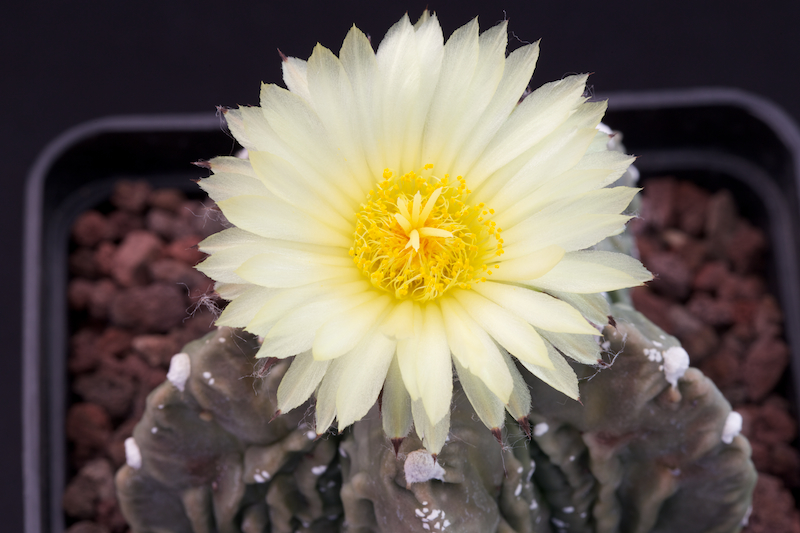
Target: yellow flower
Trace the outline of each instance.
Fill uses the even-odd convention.
[[[375,53],[367,37],[353,26],[338,56],[318,44],[308,62],[286,57],[282,67],[288,91],[272,84],[261,86],[261,106],[227,110],[225,117],[233,134],[249,152],[249,161],[223,156],[209,161],[213,175],[200,182],[234,226],[204,240],[200,248],[211,255],[198,268],[217,281],[216,291],[231,302],[219,318],[219,325],[240,327],[265,338],[258,357],[295,358],[278,391],[279,410],[286,413],[316,394],[317,432],[321,434],[337,419],[340,430],[363,417],[382,393],[383,428],[391,439],[403,438],[413,426],[430,452],[439,453],[448,434],[454,371],[481,420],[492,430],[502,427],[507,409],[517,420],[527,415],[532,399],[511,354],[525,369],[573,399],[579,398],[577,378],[563,356],[591,365],[598,359],[597,327],[607,322],[608,307],[601,292],[639,285],[652,277],[636,260],[621,254],[586,249],[622,230],[630,217],[621,214],[638,189],[607,186],[623,175],[633,158],[606,148],[607,135],[596,131],[606,103],[585,101],[585,75],[576,75],[542,86],[519,103],[534,70],[539,43],[523,46],[506,57],[507,34],[505,21],[480,34],[476,19],[455,31],[445,44],[437,17],[426,12],[414,26],[406,15],[390,29]]]

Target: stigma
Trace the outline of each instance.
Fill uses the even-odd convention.
[[[452,183],[448,174],[441,178],[432,175],[433,164],[428,164],[418,173],[413,171],[397,177],[387,168],[383,173],[383,177],[369,193],[356,216],[354,244],[350,251],[353,261],[375,287],[391,293],[398,299],[431,300],[454,288],[469,289],[473,283],[484,281],[503,252],[500,231],[483,204],[469,205],[468,198],[471,193],[461,175]]]

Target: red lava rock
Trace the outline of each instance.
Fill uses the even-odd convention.
[[[92,521],[84,520],[76,523],[69,527],[64,533],[110,533],[108,528]]]
[[[165,250],[165,255],[182,262],[189,266],[194,266],[207,256],[196,247],[201,239],[196,235],[188,235],[172,242]]]
[[[92,518],[97,515],[100,507],[107,507],[109,502],[116,503],[116,496],[113,477],[114,477],[112,466],[106,458],[99,458],[87,462],[70,482],[65,492],[62,502],[66,513],[71,516],[79,518]]]
[[[118,290],[117,286],[110,279],[101,279],[92,286],[92,290],[89,296],[89,301],[88,310],[91,317],[97,319],[106,319],[109,307],[115,296]]]
[[[182,221],[186,222],[191,231],[188,233],[175,234],[175,238],[190,234],[196,234],[204,238],[223,229],[228,226],[224,216],[220,210],[213,204],[206,205],[202,202],[194,200],[187,200],[184,204],[179,212],[179,216]]]
[[[658,229],[662,229],[674,225],[676,196],[677,190],[677,183],[675,179],[670,177],[653,179],[647,181],[644,188],[645,194],[642,199],[642,215],[652,226]]]
[[[68,439],[78,446],[95,449],[104,449],[111,435],[111,422],[108,414],[101,406],[91,403],[76,403],[69,408],[66,421],[66,431]]]
[[[712,261],[704,264],[697,273],[694,279],[693,286],[695,290],[706,291],[712,293],[716,293],[720,283],[730,274],[728,267],[723,261]]]
[[[147,202],[150,206],[168,211],[177,212],[181,207],[186,199],[185,193],[175,188],[159,188],[150,192]]]
[[[671,252],[658,252],[653,254],[649,257],[648,268],[657,275],[650,284],[650,288],[660,294],[669,295],[678,300],[683,300],[689,295],[694,277],[693,273],[686,262],[678,254]]]
[[[105,241],[101,243],[97,248],[94,255],[94,260],[96,271],[98,274],[107,276],[111,274],[114,263],[114,258],[116,251],[116,247],[113,243]]]
[[[721,279],[718,289],[718,295],[721,299],[732,300],[738,299],[759,300],[764,294],[766,289],[762,280],[757,276],[752,275],[744,276],[733,274],[728,274]]]
[[[74,278],[68,282],[67,294],[68,304],[71,309],[82,310],[88,307],[92,291],[94,287],[94,283],[88,279],[82,278]]]
[[[76,378],[72,385],[72,390],[85,400],[103,407],[110,416],[117,418],[124,416],[129,412],[135,391],[135,386],[131,376],[115,373],[103,367],[91,374],[84,374]]]
[[[702,361],[699,366],[700,370],[718,386],[722,390],[734,387],[738,382],[740,371],[740,362],[736,355],[730,351],[726,350],[719,350],[713,355]],[[696,362],[692,360],[693,365]]]
[[[120,239],[132,231],[140,230],[144,228],[144,223],[140,215],[123,211],[115,211],[109,214],[108,219],[113,231],[113,235],[115,239]]]
[[[132,342],[133,349],[141,355],[146,362],[153,367],[162,366],[168,366],[172,356],[180,351],[180,346],[173,335],[167,335],[147,334],[135,337]]]
[[[707,255],[707,247],[704,241],[695,238],[682,231],[673,229],[668,229],[663,232],[663,238],[670,248],[675,253],[683,260],[688,268],[693,272],[703,265]]]
[[[147,231],[137,230],[128,234],[119,246],[114,254],[111,274],[118,283],[125,287],[142,284],[147,281],[147,273],[146,264],[159,256],[163,245],[159,238]]]
[[[780,397],[773,395],[766,399],[762,405],[758,409],[757,414],[758,418],[754,421],[752,434],[755,439],[768,444],[789,443],[793,441],[797,434],[797,422],[789,413],[789,405],[787,401]]]
[[[747,533],[800,533],[800,513],[795,507],[795,503],[791,493],[783,487],[780,479],[768,474],[760,473],[756,485],[753,497],[752,512],[749,518],[749,524],[743,531]]]
[[[742,370],[742,380],[746,386],[749,398],[753,401],[758,401],[762,399],[775,387],[788,364],[789,358],[788,346],[781,340],[774,338],[760,338],[748,350]]]
[[[156,283],[151,285],[139,287],[132,287],[118,292],[112,303],[109,315],[112,323],[121,327],[128,327],[138,332],[150,331],[155,332],[165,332],[180,323],[186,315],[187,304],[182,291],[175,284]]]
[[[741,273],[749,272],[755,269],[760,263],[762,254],[766,247],[766,239],[762,231],[752,226],[749,222],[742,220],[737,225],[735,231],[725,246],[725,254],[730,260],[736,272]]]
[[[709,193],[690,182],[686,181],[680,181],[677,186],[676,197],[680,200],[675,203],[677,214],[676,225],[681,229],[690,235],[699,236],[704,230],[706,221],[705,217],[710,197]]]
[[[783,330],[782,321],[783,323],[783,316],[776,300],[772,295],[764,295],[759,302],[758,306],[754,315],[754,325],[756,333],[760,336],[765,337],[777,337],[781,335]]]
[[[79,475],[72,479],[66,487],[62,499],[62,507],[67,515],[74,518],[85,519],[90,519],[95,517],[95,505],[97,498],[97,492],[92,480],[86,478]]]
[[[72,227],[72,238],[79,246],[93,247],[103,240],[112,238],[113,234],[113,229],[106,218],[100,212],[93,210],[89,210],[78,216]]]
[[[139,420],[132,417],[122,423],[113,433],[107,445],[106,452],[116,470],[126,463],[126,454],[124,445],[124,441],[128,438],[132,436],[134,429]]]
[[[71,338],[71,345],[70,358],[68,362],[69,370],[73,373],[93,371],[105,358],[114,357],[131,347],[132,336],[129,332],[113,327],[108,327],[101,332],[88,328],[81,329]]]
[[[203,292],[210,287],[213,288],[213,282],[202,273],[183,262],[173,259],[161,259],[150,263],[149,268],[150,275],[153,280],[184,286],[187,293],[198,290]]]
[[[733,310],[732,306],[729,302],[718,300],[706,293],[700,292],[696,292],[687,303],[686,307],[693,315],[707,324],[714,326],[722,326],[731,324],[733,321]]]
[[[72,276],[90,279],[93,279],[99,275],[99,272],[95,260],[95,251],[88,248],[79,248],[69,255],[69,271]]]
[[[709,244],[710,251],[718,257],[725,257],[725,251],[739,221],[738,210],[735,201],[731,192],[727,190],[720,190],[711,196],[708,203],[706,215],[706,219],[705,234]]]
[[[133,213],[141,213],[146,207],[148,198],[152,189],[151,185],[145,181],[120,180],[116,184],[112,193],[110,200],[113,205],[121,210]]]
[[[646,286],[634,287],[631,291],[631,297],[635,308],[650,319],[655,324],[669,334],[674,334],[674,326],[669,316],[669,309],[672,304],[669,300],[657,295]]]
[[[174,238],[179,221],[177,214],[171,212],[163,209],[151,209],[147,214],[145,218],[145,227],[152,232],[169,241]],[[188,232],[189,226],[183,222],[184,229],[182,231]]]
[[[668,319],[673,326],[674,334],[681,342],[683,347],[691,357],[693,363],[701,361],[715,351],[719,345],[719,338],[715,330],[690,313],[685,307],[675,304],[668,309]]]

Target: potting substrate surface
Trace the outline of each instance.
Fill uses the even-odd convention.
[[[129,530],[116,501],[113,475],[125,462],[124,442],[143,413],[147,394],[165,379],[170,359],[183,345],[211,330],[221,302],[213,296],[213,282],[192,267],[205,256],[195,248],[199,240],[223,228],[224,219],[209,200],[188,199],[179,189],[153,189],[145,182],[119,181],[109,202],[79,216],[73,226],[70,247],[68,296],[71,334],[68,364],[71,398],[65,423],[68,452],[68,482],[62,499],[68,533],[122,533]],[[689,182],[668,178],[648,179],[643,193],[641,217],[630,222],[643,262],[657,277],[650,285],[632,290],[634,305],[660,327],[681,340],[693,364],[713,380],[743,419],[743,433],[750,441],[759,477],[746,533],[800,533],[800,519],[791,490],[800,487],[800,454],[795,446],[797,421],[787,397],[789,350],[783,338],[783,323],[779,303],[768,291],[762,268],[769,245],[763,231],[739,216],[732,195],[724,189],[712,194]]]

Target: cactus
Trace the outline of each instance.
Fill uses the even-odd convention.
[[[134,532],[323,532],[340,530],[359,533],[412,531],[503,532],[737,532],[747,512],[756,476],[746,439],[730,429],[730,404],[697,369],[673,369],[668,354],[680,352],[678,341],[623,304],[612,306],[616,326],[606,326],[602,340],[606,362],[596,368],[574,365],[582,377],[581,404],[569,400],[533,376],[525,375],[534,401],[528,426],[509,421],[501,434],[488,433],[459,389],[454,396],[449,441],[438,457],[432,458],[415,435],[405,438],[396,449],[383,433],[378,406],[343,434],[318,437],[306,421],[311,409],[301,408],[274,418],[277,386],[289,364],[277,362],[266,372],[256,372],[257,339],[225,327],[184,347],[191,367],[187,381],[166,381],[150,394],[144,415],[128,445],[130,463],[118,472],[116,480],[121,506]]]

